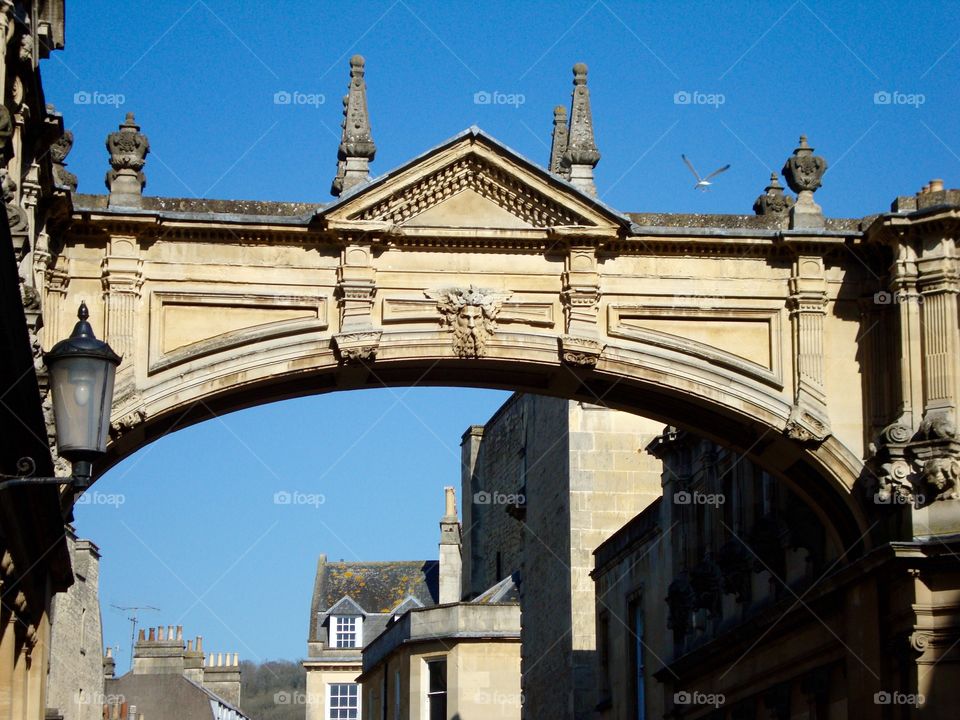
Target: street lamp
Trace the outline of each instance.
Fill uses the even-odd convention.
[[[116,367],[122,359],[106,343],[96,338],[88,321],[89,313],[85,303],[81,302],[78,312],[78,321],[70,337],[57,343],[43,358],[50,373],[50,385],[53,399],[58,453],[72,463],[72,476],[68,478],[17,477],[0,482],[0,490],[10,486],[34,484],[68,484],[79,490],[87,489],[92,481],[92,462],[105,452],[111,412]]]

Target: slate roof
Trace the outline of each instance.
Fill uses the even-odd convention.
[[[322,554],[318,562],[311,608],[309,631],[309,641],[318,641],[318,618],[347,595],[367,613],[389,613],[408,597],[413,597],[426,607],[437,604],[439,596],[439,561],[371,562],[328,562]]]

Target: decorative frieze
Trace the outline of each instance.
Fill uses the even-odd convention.
[[[450,164],[362,211],[356,219],[360,220],[387,221],[399,225],[461,192],[469,189],[498,205],[534,227],[542,228],[588,224],[586,219],[575,214],[559,203],[537,192],[510,174],[475,155],[468,155]]]

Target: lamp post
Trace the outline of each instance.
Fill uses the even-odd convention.
[[[121,359],[106,343],[96,338],[88,321],[89,313],[85,303],[81,302],[78,312],[78,321],[70,337],[57,343],[43,358],[49,370],[55,418],[58,453],[72,463],[72,476],[48,478],[1,475],[0,490],[13,486],[44,484],[67,484],[78,490],[85,490],[92,483],[92,462],[105,452],[112,405],[115,371]]]

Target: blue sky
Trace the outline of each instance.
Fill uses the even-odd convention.
[[[785,3],[432,3],[397,0],[364,3],[122,2],[68,2],[67,47],[42,65],[46,92],[76,136],[68,168],[80,177],[80,192],[102,193],[107,161],[104,139],[132,110],[150,140],[146,192],[153,195],[328,202],[350,54],[366,56],[370,113],[378,152],[372,170],[379,175],[474,123],[534,161],[546,162],[553,106],[569,103],[573,62],[588,62],[597,142],[603,156],[596,172],[599,196],[621,211],[750,213],[753,201],[805,133],[831,166],[816,199],[830,216],[859,216],[884,211],[897,195],[911,194],[934,176],[960,186],[960,117],[956,113],[960,67],[960,4],[803,2]],[[250,660],[304,655],[310,587],[317,554],[364,559],[434,557],[443,484],[458,483],[458,438],[468,424],[483,422],[507,395],[490,391],[403,389],[319,396],[244,411],[170,435],[110,471],[96,487],[106,497],[122,494],[124,503],[80,506],[77,528],[102,546],[105,642],[120,646],[120,665],[126,663],[130,623],[110,605],[155,605],[163,611],[142,615],[147,623],[183,623],[188,635],[203,633],[211,650],[235,650]],[[708,194],[695,192],[680,153],[686,153],[704,174],[726,163],[733,165]],[[323,505],[274,505],[272,495],[282,490],[325,495]],[[275,104],[281,92],[302,93],[303,103]],[[493,93],[509,102],[477,104],[477,93]]]

